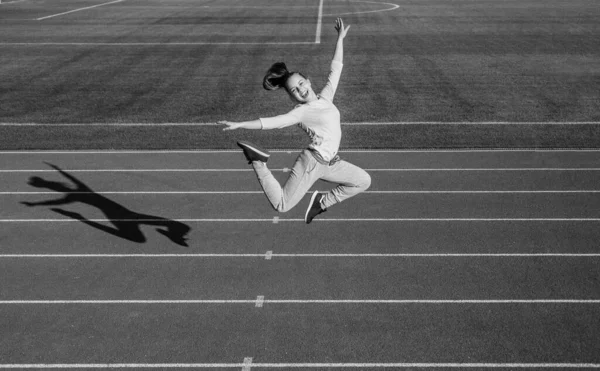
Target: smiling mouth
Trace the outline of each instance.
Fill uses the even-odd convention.
[[[301,97],[305,99],[308,95],[308,91],[304,92],[306,93],[300,94]]]

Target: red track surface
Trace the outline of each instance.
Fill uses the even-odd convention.
[[[359,152],[341,153],[349,160],[371,170],[374,179],[371,191],[334,207],[308,227],[300,220],[304,203],[288,214],[276,215],[260,193],[234,194],[217,192],[259,191],[258,184],[239,152],[153,153],[3,153],[1,192],[2,255],[0,262],[1,329],[0,356],[3,364],[63,364],[128,363],[151,364],[231,363],[234,369],[247,356],[255,363],[553,363],[600,363],[597,352],[600,305],[599,284],[597,244],[600,220],[598,193],[564,193],[560,191],[595,191],[600,171],[588,170],[600,163],[599,151],[390,152]],[[37,176],[50,181],[68,181],[55,171],[35,172],[49,169],[43,161],[59,166],[97,192],[126,192],[101,195],[111,202],[92,206],[83,202],[56,206],[89,218],[104,218],[102,206],[114,202],[133,212],[180,220],[191,228],[187,248],[176,245],[150,227],[141,227],[146,243],[136,243],[56,213],[46,206],[28,207],[18,203],[61,198],[61,194],[27,185],[28,177]],[[34,304],[33,300],[216,300],[250,300],[246,303],[97,304]],[[407,217],[432,218],[590,218],[594,220],[422,220],[371,220]],[[224,172],[102,172],[86,171],[108,169],[175,169],[232,169]],[[433,300],[439,303],[312,303],[308,300]],[[295,153],[274,152],[272,168],[291,166]],[[536,303],[460,303],[447,300],[542,300]],[[133,191],[195,191],[215,191],[211,194],[126,194]],[[340,256],[348,254],[414,254],[410,256]],[[439,193],[374,193],[384,191],[410,191],[434,190]],[[467,193],[472,191],[527,191],[532,193]],[[585,303],[551,303],[544,300],[589,300]],[[295,304],[268,303],[279,299],[308,301]],[[265,305],[258,309],[253,303],[258,296],[264,296]],[[282,256],[278,254],[334,254],[327,256]],[[218,221],[184,221],[205,218],[229,219]],[[266,221],[233,221],[240,218],[262,219]],[[104,220],[101,224],[114,228],[115,224]]]

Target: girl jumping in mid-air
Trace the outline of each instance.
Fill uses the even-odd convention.
[[[283,188],[267,167],[266,163],[270,155],[267,151],[254,144],[243,141],[238,142],[248,160],[252,164],[264,192],[276,211],[285,212],[294,207],[318,179],[338,184],[335,188],[326,193],[313,192],[305,216],[305,222],[310,223],[314,217],[323,212],[333,205],[364,191],[370,186],[371,178],[364,170],[341,159],[338,154],[341,136],[340,113],[333,103],[334,94],[337,88],[343,65],[343,41],[350,26],[344,27],[342,19],[337,18],[335,28],[339,34],[327,83],[319,95],[315,94],[308,79],[300,72],[289,72],[283,62],[273,64],[264,78],[263,87],[269,91],[284,87],[297,106],[289,112],[278,116],[243,122],[218,121],[227,126],[222,130],[249,129],[271,129],[287,127],[296,124],[306,132],[311,140],[311,144],[298,157]]]

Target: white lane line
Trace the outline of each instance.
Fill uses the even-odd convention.
[[[574,194],[583,193],[600,193],[600,190],[506,190],[502,191],[498,190],[457,190],[455,191],[451,190],[429,191],[425,190],[423,191],[365,191],[361,193],[384,194],[545,194],[568,193],[566,194],[576,193]]]
[[[245,358],[243,363],[157,363],[153,364],[147,363],[107,363],[85,364],[0,364],[0,369],[89,369],[93,368],[98,369],[109,369],[128,368],[133,369],[142,368],[159,368],[168,369],[175,368],[179,369],[184,368],[237,368],[241,367],[290,369],[295,368],[323,369],[328,368],[356,368],[360,369],[365,368],[503,368],[507,369],[522,368],[600,368],[600,363],[247,363]]]
[[[69,194],[83,194],[81,195],[89,194],[112,195],[118,195],[122,194],[127,195],[185,195],[210,194],[259,194],[263,192],[259,191],[186,191],[179,192],[163,191],[152,191],[148,192],[142,191],[123,191],[107,192],[99,191],[97,192],[69,192]],[[55,192],[44,192],[46,191],[38,192],[34,191],[30,192],[25,191],[21,192],[2,191],[0,195],[6,196],[13,195],[47,195],[58,194]]]
[[[350,218],[346,219],[340,218],[322,218],[315,221],[320,222],[599,222],[600,218]],[[207,222],[266,222],[273,223],[273,218],[263,218],[251,219],[247,218],[231,219],[219,219],[183,218],[181,219],[173,219],[174,221],[183,222],[196,222],[200,223]],[[45,219],[0,219],[0,223],[63,223],[80,222],[80,220],[74,219],[54,219],[49,218]],[[152,219],[87,219],[88,221],[97,222],[124,222],[141,223],[156,222]],[[279,219],[279,222],[304,222],[304,219]]]
[[[297,254],[289,253],[285,253],[275,254],[268,250],[266,254],[0,254],[0,258],[8,259],[39,258],[52,258],[56,259],[71,258],[259,258],[267,260],[271,260],[275,257],[286,258],[414,258],[452,258],[457,257],[500,258],[531,257],[535,258],[554,257],[572,257],[576,258],[585,257],[600,257],[600,253],[487,253],[388,253],[341,253],[337,254],[333,253],[301,253]]]
[[[455,122],[419,121],[408,121],[406,122],[344,122],[340,124],[343,126],[394,126],[417,125],[487,125],[514,125],[518,126],[541,125],[600,125],[600,121],[562,122]],[[100,122],[84,123],[60,123],[10,122],[0,122],[0,126],[28,127],[29,126],[52,127],[83,127],[94,126],[117,127],[135,127],[140,126],[144,127],[183,126],[220,126],[215,122],[178,122],[150,123],[132,122],[126,123],[110,122],[104,123]],[[258,42],[238,43],[234,42],[212,43],[201,43],[196,42],[184,43],[178,43],[173,43],[44,43],[50,45],[54,44],[59,45],[69,44],[92,45],[173,45],[222,44],[224,45],[239,44],[259,45],[267,44],[314,44],[314,42]],[[11,43],[14,44],[28,44],[26,43]]]
[[[106,5],[117,3],[124,1],[125,0],[116,0],[114,1],[108,2],[91,6],[76,9],[69,11],[51,15],[35,19],[36,20],[43,20],[63,15],[69,14],[71,13],[80,11],[94,8]]]
[[[600,221],[600,218],[354,218],[350,219],[334,218],[322,218],[315,221],[330,222],[596,222]],[[283,219],[280,221],[303,221],[303,219]]]
[[[366,1],[360,0],[356,0],[354,1],[349,1],[351,2],[370,3],[375,4],[379,4],[390,5],[393,7],[378,10],[364,11],[353,12],[339,13],[325,14],[325,16],[332,16],[351,15],[362,14],[375,13],[389,11],[397,9],[401,6],[391,3],[380,2]]]
[[[600,171],[600,168],[365,168],[364,171],[399,172],[480,172],[507,171],[516,172],[539,171]],[[90,173],[123,172],[251,172],[255,170],[249,168],[163,168],[159,169],[62,169],[67,172]],[[57,171],[54,169],[0,169],[0,173],[52,173]],[[285,168],[270,169],[270,170],[284,172]]]
[[[246,169],[221,169],[215,168],[217,169],[62,169],[68,172],[85,172],[89,173],[100,172],[250,172],[254,170],[250,168]],[[41,173],[56,172],[56,170],[50,169],[30,169],[32,170],[16,169],[10,170],[2,169],[0,173],[17,173],[28,172]],[[280,171],[283,169],[270,169],[273,171]]]
[[[417,153],[421,154],[470,153],[504,153],[508,152],[515,153],[551,153],[574,152],[600,152],[598,148],[579,149],[561,148],[546,148],[538,149],[534,148],[526,149],[520,148],[516,149],[506,148],[478,149],[433,149],[344,149],[340,151],[341,154],[350,153]],[[163,155],[172,154],[208,154],[241,153],[240,149],[202,149],[196,150],[184,149],[178,150],[22,150],[0,151],[0,154],[23,155],[45,155],[50,154],[79,155],[92,154],[111,155],[132,154],[136,155],[153,154],[159,154]],[[274,149],[269,152],[280,153],[296,154],[300,153],[301,149]]]
[[[255,368],[280,368],[284,369],[295,368],[307,368],[311,369],[328,368],[443,368],[556,368],[600,368],[600,364],[590,363],[252,363],[251,366]],[[92,368],[106,368],[110,369],[117,368],[233,368],[246,367],[246,363],[214,363],[210,364],[206,363],[170,364],[146,364],[142,363],[130,364],[118,364],[5,364],[0,364],[0,368],[6,369],[29,368],[49,368],[53,369]]]
[[[467,125],[471,126],[476,125],[514,125],[518,126],[541,125],[600,125],[600,122],[594,121],[570,122],[496,122],[492,121],[488,122],[424,122],[416,121],[414,122],[362,122],[344,123],[341,125],[352,126],[392,126],[415,125]]]
[[[446,171],[450,172],[454,171],[458,172],[463,171],[530,171],[600,171],[600,168],[386,168],[388,169],[382,168],[378,169],[364,169],[370,171],[382,171],[391,172],[395,171],[402,172],[429,172],[427,171],[436,172],[441,172]]]
[[[320,0],[319,4],[318,13],[317,25],[316,29],[315,44],[320,44],[321,40],[322,26],[323,6],[323,0]]]
[[[196,300],[192,299],[172,300],[57,300],[0,300],[0,305],[42,305],[65,304],[96,304],[100,305],[105,304],[251,304],[255,305],[259,300],[263,304],[600,304],[600,299],[461,299],[457,300],[417,299],[302,299],[262,299],[261,301],[260,297],[253,299],[237,299],[229,300],[225,299],[213,300],[200,299]]]
[[[247,219],[241,218],[239,219],[173,219],[174,221],[185,222],[265,222],[267,221],[272,223],[273,219],[272,218],[266,219]],[[27,222],[32,223],[46,223],[61,222],[65,223],[72,222],[80,222],[76,219],[70,219],[64,218],[66,219],[0,219],[0,223],[23,223]],[[126,222],[143,223],[157,221],[150,219],[88,219],[89,221],[96,222]],[[281,221],[291,221],[291,219],[284,219]],[[304,219],[297,219],[293,221],[299,221]]]
[[[363,194],[577,194],[600,193],[600,190],[511,190],[501,191],[493,190],[471,191],[467,190],[457,191],[451,191],[441,190],[439,191],[364,191]],[[69,194],[90,194],[113,195],[211,195],[220,194],[224,195],[237,194],[264,194],[264,191],[98,191],[96,192],[69,192]],[[58,192],[46,191],[1,191],[0,195],[56,195]],[[275,216],[272,223],[277,223],[280,217]],[[309,194],[315,191],[309,191],[305,194]]]

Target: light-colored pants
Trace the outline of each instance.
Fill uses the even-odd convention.
[[[253,166],[264,192],[274,209],[280,212],[286,212],[293,208],[302,198],[316,181],[321,179],[338,185],[327,193],[321,204],[322,208],[327,208],[359,193],[366,190],[371,185],[371,179],[368,173],[359,167],[342,160],[332,165],[322,164],[317,161],[308,149],[304,149],[299,155],[283,188],[272,174],[265,163],[259,162],[252,162]]]

